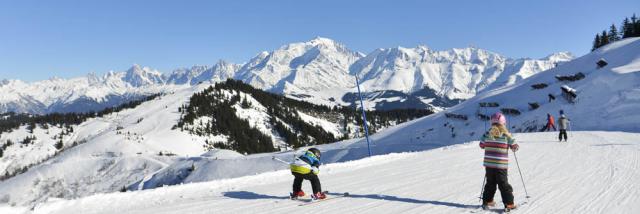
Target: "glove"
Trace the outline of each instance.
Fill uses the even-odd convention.
[[[519,147],[519,145],[518,144],[514,144],[510,146],[512,147],[511,148],[513,152],[514,152],[518,151]]]
[[[479,145],[480,148],[483,149],[484,149],[484,143],[482,142],[480,142]]]
[[[311,170],[313,173],[313,174],[317,174],[315,175],[319,174],[319,168],[317,167],[312,167]]]

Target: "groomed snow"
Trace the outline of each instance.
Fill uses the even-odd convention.
[[[287,195],[291,188],[292,177],[287,170],[282,170],[238,178],[160,188],[136,192],[101,194],[74,200],[51,199],[47,202],[36,206],[34,210],[25,213],[289,213],[311,212],[316,213],[466,213],[476,210],[484,172],[482,165],[483,152],[476,141],[422,152],[389,154],[353,161],[322,166],[320,176],[324,190],[335,192],[349,192],[351,196],[307,206],[298,206],[301,202],[289,200]],[[529,203],[521,207],[516,213],[633,213],[640,210],[640,152],[640,134],[617,132],[571,132],[568,144],[554,141],[556,133],[515,134],[522,148],[517,155],[530,197]],[[524,202],[526,196],[517,169],[513,153],[510,153],[509,179],[514,191],[516,202]],[[309,184],[306,180],[302,188],[307,192],[311,192]],[[21,212],[19,207],[9,211]],[[500,201],[498,193],[495,200]]]

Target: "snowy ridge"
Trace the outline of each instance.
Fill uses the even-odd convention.
[[[126,72],[109,72],[102,77],[98,77],[94,74],[90,74],[84,77],[80,77],[66,80],[57,78],[36,82],[29,84],[16,80],[8,81],[8,84],[3,84],[0,88],[0,112],[25,112],[29,113],[42,114],[54,112],[80,112],[97,111],[146,96],[164,92],[170,92],[181,86],[167,85],[161,85],[164,81],[157,71],[153,71],[148,68],[143,68],[135,65]]]
[[[194,66],[188,69],[184,68],[174,70],[171,75],[167,79],[167,83],[174,84],[178,85],[185,84],[195,85],[201,82],[211,81],[218,82],[223,81],[234,76],[236,71],[240,68],[240,65],[227,62],[223,60],[219,60],[213,67],[205,66]]]
[[[514,84],[519,81],[537,73],[555,67],[557,63],[566,62],[573,58],[569,53],[557,53],[539,60],[525,59],[510,59],[489,51],[475,48],[454,49],[446,51],[434,51],[424,46],[419,46],[415,48],[406,48],[400,47],[388,49],[380,49],[371,53],[351,66],[350,71],[353,75],[357,74],[362,76],[362,85],[369,90],[393,90],[408,93],[416,92],[427,87],[438,92],[438,95],[450,98],[467,99],[484,90]]]
[[[210,81],[217,82],[225,80],[233,75],[239,66],[224,61],[220,61],[212,67],[204,66],[195,66],[189,69],[177,69],[169,77],[156,70],[135,64],[127,71],[119,72],[110,71],[100,77],[92,73],[84,77],[68,79],[52,78],[47,80],[30,83],[26,83],[18,80],[3,80],[0,89],[0,112],[21,112],[37,114],[43,114],[55,112],[81,112],[98,111],[107,107],[111,107],[152,94],[173,92],[178,89]]]

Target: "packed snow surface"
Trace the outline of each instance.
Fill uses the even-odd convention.
[[[387,154],[359,160],[325,165],[321,167],[320,177],[323,189],[335,193],[349,192],[351,196],[300,207],[301,202],[287,199],[293,178],[288,170],[281,170],[237,178],[174,186],[142,191],[123,193],[100,194],[73,200],[51,199],[45,203],[37,205],[32,212],[19,207],[1,208],[9,211],[31,213],[288,213],[292,212],[335,213],[467,213],[478,210],[478,198],[483,180],[484,170],[482,164],[483,152],[476,141],[422,152]],[[516,203],[527,201],[516,213],[633,213],[640,210],[640,149],[640,134],[619,132],[571,132],[568,143],[555,141],[556,133],[540,133],[514,134],[522,148],[516,153],[530,199],[527,199],[513,153],[510,153],[509,180],[514,189]],[[302,187],[307,193],[311,192],[309,184],[306,180]],[[500,196],[496,193],[496,200],[500,205]]]

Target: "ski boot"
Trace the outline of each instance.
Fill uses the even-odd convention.
[[[323,192],[318,192],[314,194],[313,193],[312,198],[315,200],[319,200],[324,199],[326,198],[326,194]]]
[[[302,197],[305,196],[305,193],[301,190],[296,192],[290,193],[290,199],[294,200],[298,198],[298,197]]]
[[[512,210],[516,209],[517,207],[516,205],[512,203],[513,204],[509,204],[505,205],[504,213],[505,212],[510,212]]]
[[[487,210],[491,208],[492,207],[494,207],[496,203],[494,201],[491,201],[487,202],[483,202],[482,207],[483,210]]]

